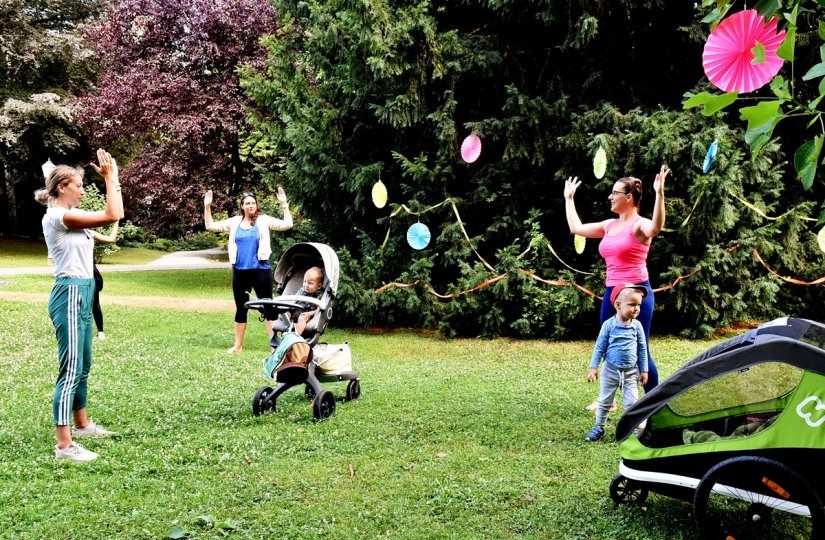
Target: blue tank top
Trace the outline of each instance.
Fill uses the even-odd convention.
[[[234,268],[239,270],[258,269],[269,269],[270,265],[268,260],[262,261],[258,260],[257,255],[259,244],[259,232],[257,223],[249,229],[245,229],[239,225],[236,231],[235,238],[237,249],[237,257]]]

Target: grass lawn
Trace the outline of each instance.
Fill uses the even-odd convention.
[[[338,404],[336,416],[317,424],[303,392],[295,388],[280,398],[277,412],[257,419],[251,412],[251,397],[263,380],[260,361],[267,353],[262,325],[252,323],[243,355],[226,356],[232,326],[230,312],[196,313],[104,305],[109,340],[94,343],[95,362],[90,379],[90,416],[122,434],[116,439],[88,441],[87,447],[102,454],[97,462],[82,465],[54,461],[51,398],[56,370],[53,332],[43,302],[4,301],[0,317],[0,385],[4,390],[0,418],[0,509],[0,529],[7,538],[164,538],[186,532],[190,538],[641,538],[695,538],[691,505],[653,494],[644,508],[615,508],[608,495],[609,481],[616,474],[620,451],[614,442],[584,443],[594,417],[581,408],[595,396],[596,387],[583,382],[592,343],[500,340],[444,340],[403,332],[372,334],[332,329],[324,337],[329,342],[350,342],[362,381],[362,399]],[[103,295],[150,290],[160,297],[229,295],[227,271],[110,273]],[[652,344],[663,377],[712,343],[662,338]],[[24,276],[25,290],[51,287],[49,276]],[[326,384],[341,399],[345,384]]]
[[[0,241],[0,267],[16,267],[39,266],[46,266],[47,254],[46,242],[13,238],[2,238]]]
[[[47,251],[45,243],[42,241],[12,238],[1,238],[0,243],[0,267],[29,267],[46,266]],[[141,248],[133,248],[121,247],[119,251],[105,258],[102,264],[146,264],[153,261],[166,254],[166,252]]]
[[[231,300],[231,269],[221,269],[172,271],[120,272],[106,272],[105,264],[100,267],[104,278],[104,288],[101,294],[101,302],[105,302],[107,296],[152,296],[171,301],[175,298],[218,298]],[[0,276],[0,291],[32,293],[49,293],[54,283],[54,277],[50,275],[17,274],[9,276]]]

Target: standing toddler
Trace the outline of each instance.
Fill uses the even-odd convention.
[[[606,320],[602,326],[593,352],[587,377],[588,383],[600,378],[600,387],[595,426],[584,439],[589,442],[599,441],[605,434],[604,426],[616,392],[621,386],[624,406],[627,410],[637,401],[639,380],[644,385],[648,378],[648,359],[645,335],[641,323],[637,320],[643,298],[647,295],[647,289],[640,285],[625,284],[627,285],[613,287],[611,302],[616,310],[616,315]],[[604,362],[599,373],[599,364],[603,358]]]

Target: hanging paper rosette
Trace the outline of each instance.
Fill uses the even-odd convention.
[[[714,140],[709,147],[706,153],[703,164],[702,169],[704,174],[707,174],[713,165],[718,152],[718,141]]]
[[[372,188],[372,200],[374,204],[378,209],[382,208],[386,205],[388,196],[386,186],[379,179]]]
[[[579,235],[574,235],[574,247],[577,254],[581,254],[584,252],[586,241],[586,237]]]
[[[481,151],[481,141],[479,137],[473,134],[471,134],[463,140],[461,147],[461,155],[463,160],[468,163],[473,163],[479,158]]]
[[[756,10],[751,9],[736,13],[725,19],[712,31],[705,45],[702,57],[704,71],[710,82],[725,92],[734,92],[744,93],[751,92],[765,85],[777,75],[784,61],[777,55],[777,51],[784,40],[786,31],[777,32],[777,21],[775,17],[766,23],[764,17],[760,16]],[[760,53],[760,58],[753,64],[755,57],[754,50]],[[764,51],[764,60],[761,56]]]
[[[595,155],[593,161],[593,167],[594,175],[596,179],[602,179],[606,172],[607,160],[607,156],[604,148],[600,146]]]
[[[429,243],[431,238],[431,234],[427,226],[419,222],[409,226],[407,233],[407,239],[408,243],[413,249],[420,250],[424,249]]]
[[[821,251],[825,252],[825,227],[823,227],[819,232],[817,235],[817,239],[818,245]]]

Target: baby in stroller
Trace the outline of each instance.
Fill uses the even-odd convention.
[[[276,349],[281,342],[278,332],[283,333],[290,330],[291,323],[295,324],[294,332],[299,336],[303,335],[309,322],[318,314],[318,306],[313,309],[313,305],[307,302],[299,301],[295,304],[301,308],[291,311],[289,318],[281,317],[273,325],[274,332],[270,344]],[[295,294],[298,296],[305,296],[317,299],[322,297],[324,290],[323,284],[324,276],[324,271],[320,268],[315,266],[310,268],[304,273],[303,280],[303,287]]]
[[[274,272],[274,278],[278,285],[277,294],[273,299],[260,299],[246,303],[246,307],[261,310],[265,307],[274,309],[278,314],[271,343],[274,352],[263,362],[266,375],[278,384],[274,389],[268,386],[259,388],[253,400],[253,414],[259,415],[274,411],[277,397],[292,386],[305,385],[305,395],[313,400],[313,413],[318,420],[335,414],[335,397],[320,386],[320,382],[348,381],[346,399],[357,399],[360,395],[360,380],[357,373],[351,370],[351,362],[342,369],[330,372],[322,366],[327,351],[344,351],[349,359],[349,346],[345,344],[333,347],[316,346],[333,314],[332,304],[338,287],[339,269],[337,255],[328,245],[317,243],[300,243],[292,246],[283,254]]]

